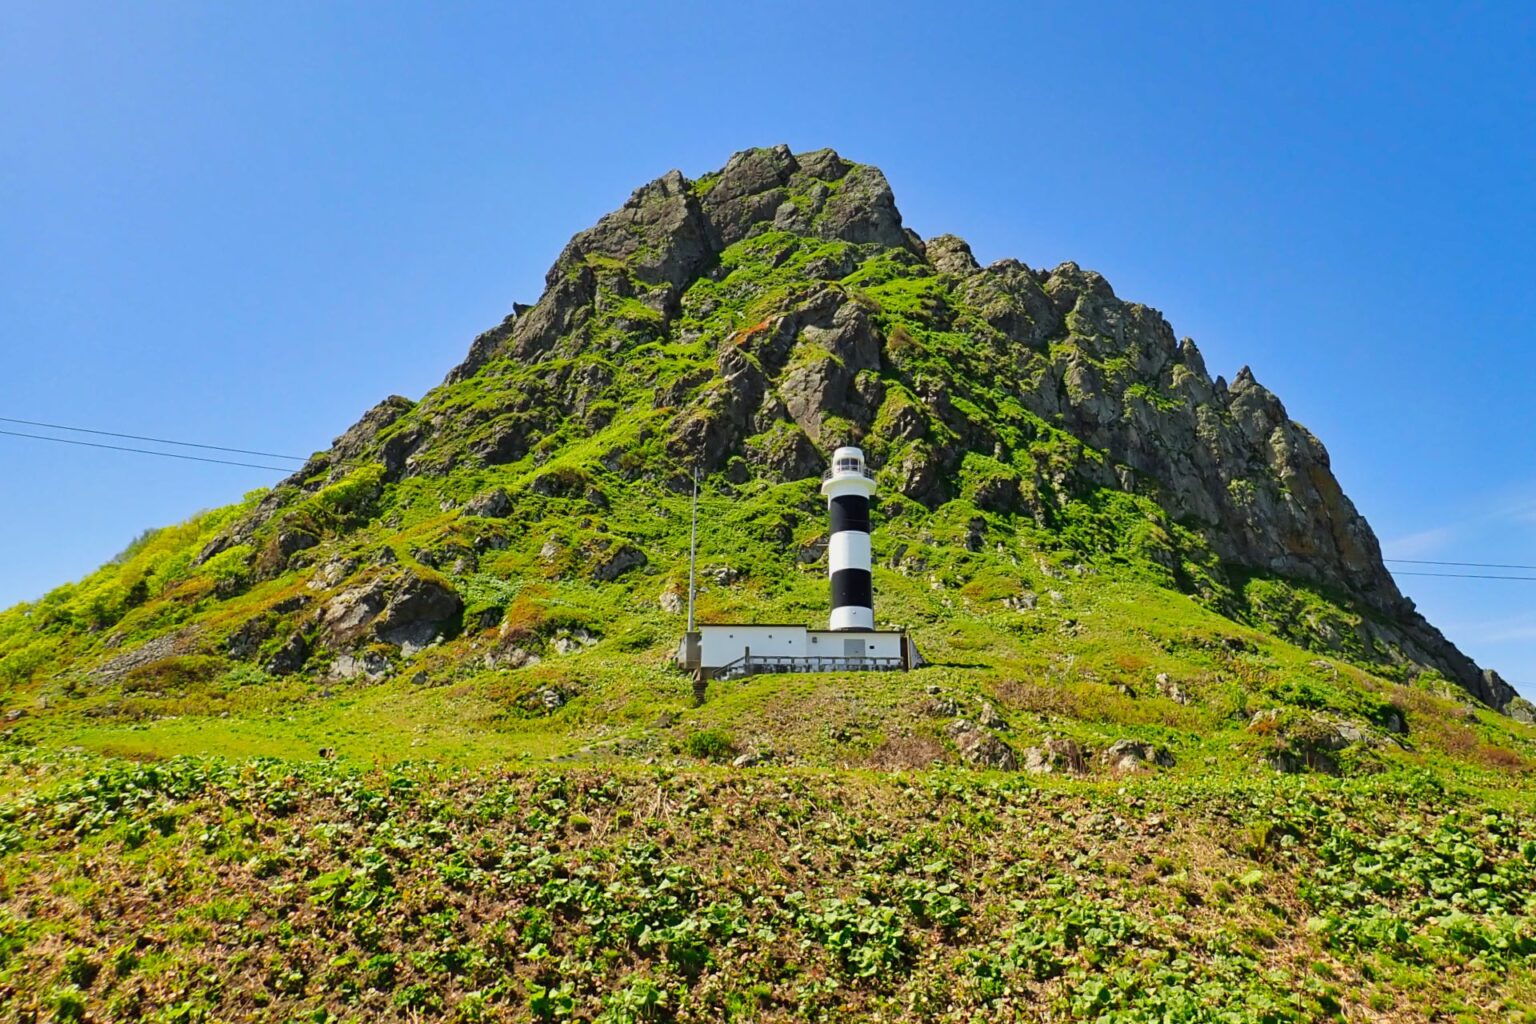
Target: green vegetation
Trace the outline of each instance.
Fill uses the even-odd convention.
[[[1111,393],[1134,418],[1182,409],[1177,370],[1155,385],[1077,308],[1049,340],[1029,349],[992,324],[1033,315],[968,288],[908,250],[776,230],[763,223],[673,296],[658,281],[659,239],[625,226],[626,256],[581,250],[552,279],[583,299],[544,358],[493,357],[413,404],[396,399],[372,413],[359,451],[319,454],[300,477],[174,527],[147,532],[95,574],[0,615],[0,1016],[15,1021],[493,1021],[1088,1020],[1108,1023],[1536,1020],[1536,835],[1530,792],[1536,729],[1494,713],[1393,645],[1386,624],[1346,593],[1222,562],[1206,526],[1172,514],[1156,487],[1021,398],[1031,388],[1084,404]],[[932,664],[914,673],[764,676],[707,685],[702,703],[671,661],[682,627],[688,540],[688,460],[703,457],[698,610],[702,620],[818,621],[826,614],[825,509],[809,464],[843,438],[857,438],[880,470],[873,544],[878,620],[907,629]],[[879,361],[794,320],[819,303],[878,335]],[[842,180],[787,186],[784,212],[824,226],[828,200],[858,187]],[[1034,773],[990,771],[956,739],[976,727]],[[1258,471],[1217,490],[1242,509],[1269,494]],[[821,381],[839,400],[792,419],[782,410]],[[695,201],[719,194],[713,175],[692,184]]]
[[[0,815],[7,911],[0,918],[0,977],[14,993],[10,1019],[395,1019],[744,1020],[930,1019],[1278,1022],[1330,1019],[1531,1019],[1536,832],[1523,794],[1447,787],[1421,771],[1344,781],[1217,772],[1203,779],[1130,779],[1105,784],[946,772],[907,774],[606,770],[446,772],[419,764],[365,772],[321,763],[176,761],[108,765],[77,757],[64,763],[66,779],[36,786]],[[11,786],[61,766],[13,754],[4,769]]]

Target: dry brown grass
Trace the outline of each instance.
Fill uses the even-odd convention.
[[[868,758],[868,766],[881,771],[899,771],[924,769],[942,763],[945,757],[945,748],[937,739],[927,736],[901,736],[887,738],[871,752]]]

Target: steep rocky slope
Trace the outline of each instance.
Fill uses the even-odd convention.
[[[1435,670],[1494,707],[1505,707],[1514,690],[1461,654],[1402,597],[1382,562],[1376,537],[1332,476],[1326,450],[1245,367],[1230,383],[1210,376],[1192,339],[1180,339],[1157,310],[1117,298],[1104,278],[1069,262],[1045,272],[1008,259],[980,268],[964,241],[945,235],[925,242],[904,227],[884,175],[825,150],[796,157],[783,147],[738,153],[721,171],[690,181],[674,171],[641,188],[619,209],[571,240],[547,275],[545,295],[475,341],[467,359],[419,403],[388,399],[201,552],[199,564],[238,550],[257,580],[318,567],[356,525],[375,518],[379,493],[412,480],[418,496],[439,480],[448,492],[435,503],[525,523],[539,519],[547,498],[571,498],[601,518],[608,488],[676,488],[694,465],[726,485],[804,480],[818,474],[831,447],[848,440],[866,447],[888,490],[933,511],[958,500],[972,507],[972,547],[985,544],[988,527],[1019,517],[1051,531],[1071,520],[1073,505],[1103,509],[1111,491],[1147,499],[1157,508],[1132,530],[1089,543],[1162,566],[1168,581],[1236,619],[1258,622],[1303,644],[1397,671]],[[399,586],[382,579],[308,614],[306,640],[345,655],[363,636],[393,645],[457,629],[451,584],[413,577]],[[666,555],[619,534],[596,540],[584,571],[602,580],[641,565],[665,565]],[[1349,614],[1320,617],[1288,601],[1265,603],[1247,583],[1255,575],[1311,587]],[[338,486],[364,503],[356,509],[315,509]],[[327,585],[358,572],[355,557],[324,562]],[[464,493],[471,481],[505,488],[493,494]],[[457,561],[440,550],[427,559],[439,568]],[[275,668],[303,665],[293,650]]]

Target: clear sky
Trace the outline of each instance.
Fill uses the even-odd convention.
[[[320,448],[384,395],[420,396],[460,359],[473,336],[540,292],[543,274],[567,238],[672,166],[696,176],[748,145],[829,146],[886,170],[909,227],[965,236],[984,262],[1008,256],[1046,267],[1070,259],[1104,272],[1120,295],[1159,307],[1228,379],[1246,362],[1329,447],[1337,474],[1393,557],[1536,565],[1536,301],[1536,9],[1527,4],[902,4],[563,4],[553,14],[501,4],[10,2],[0,15],[0,415],[301,454]],[[137,534],[275,481],[276,473],[69,448],[0,435],[0,607],[86,573]],[[1536,583],[1400,576],[1403,587],[1462,648],[1536,694]]]

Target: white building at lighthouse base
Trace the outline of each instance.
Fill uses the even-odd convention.
[[[685,637],[676,655],[679,666],[689,671],[702,671],[706,677],[728,679],[757,673],[908,670],[923,664],[923,660],[905,632],[897,631],[813,629],[796,624],[730,623],[699,623],[696,633]]]

